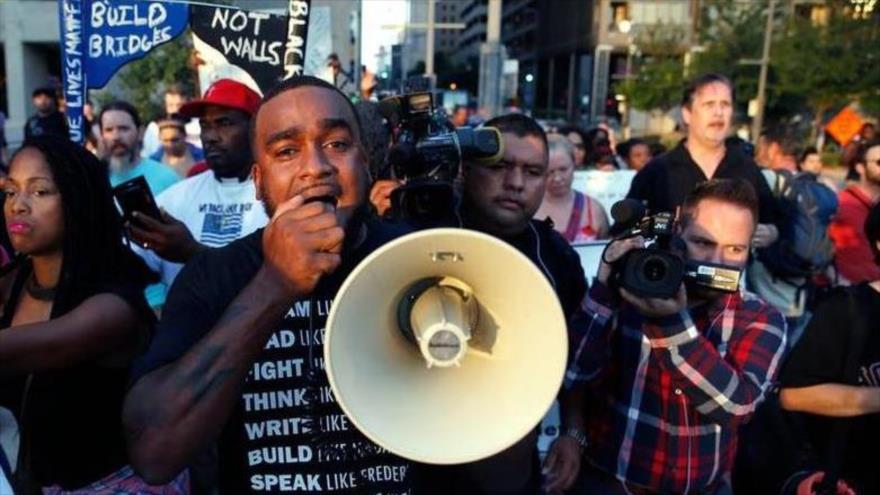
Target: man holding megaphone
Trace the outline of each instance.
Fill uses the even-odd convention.
[[[381,449],[364,437],[341,411],[327,383],[323,358],[324,322],[337,289],[353,266],[373,249],[397,234],[364,218],[362,214],[366,199],[368,177],[358,117],[351,103],[332,84],[307,76],[290,78],[265,95],[253,119],[251,138],[255,157],[254,181],[271,222],[266,228],[222,248],[204,251],[187,265],[174,283],[150,348],[139,364],[123,412],[133,466],[146,481],[157,484],[170,480],[189,465],[198,454],[216,442],[219,460],[219,494],[238,494],[260,492],[410,493],[409,463]]]

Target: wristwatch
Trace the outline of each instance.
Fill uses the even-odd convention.
[[[568,427],[563,431],[563,435],[573,438],[577,442],[579,446],[582,450],[587,447],[588,443],[586,435],[583,431],[578,428],[574,427]]]

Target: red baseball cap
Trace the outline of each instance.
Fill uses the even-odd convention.
[[[187,117],[199,117],[204,113],[206,106],[215,105],[244,111],[253,117],[261,101],[261,96],[242,83],[231,79],[220,79],[210,86],[202,99],[190,101],[181,107],[179,113]]]

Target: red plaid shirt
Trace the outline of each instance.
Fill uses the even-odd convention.
[[[689,493],[712,487],[731,470],[735,456],[737,426],[749,418],[764,396],[776,373],[785,348],[785,320],[779,312],[757,297],[747,293],[728,295],[710,303],[659,319],[647,319],[625,304],[620,312],[613,310],[611,292],[598,281],[590,290],[582,306],[580,315],[570,324],[572,357],[566,376],[566,386],[582,381],[591,384],[595,399],[588,409],[588,435],[590,442],[586,455],[593,464],[622,481],[660,493]]]

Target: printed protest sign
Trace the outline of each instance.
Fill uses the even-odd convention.
[[[863,121],[860,115],[851,107],[847,105],[826,124],[825,129],[837,142],[843,146],[848,144],[857,136],[863,125]]]

